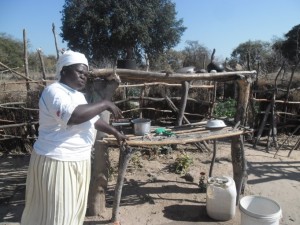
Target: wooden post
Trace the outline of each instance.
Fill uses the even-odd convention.
[[[119,211],[119,207],[121,199],[123,185],[126,171],[128,164],[129,161],[134,150],[131,148],[127,146],[121,145],[120,148],[119,158],[118,177],[116,185],[114,199],[112,213],[112,217],[111,221],[115,223],[119,224],[119,220],[118,215]]]
[[[231,153],[233,169],[233,177],[236,183],[237,195],[236,203],[238,203],[241,190],[244,185],[245,181],[246,181],[247,173],[245,165],[245,159],[244,155],[243,142],[239,139],[243,138],[241,137],[235,136],[237,137],[232,137],[231,149]],[[245,122],[246,116],[246,111],[249,99],[250,89],[250,83],[253,81],[249,78],[248,80],[244,79],[239,80],[237,81],[239,94],[238,93],[237,105],[237,109],[235,117],[235,123],[241,122],[240,123],[243,127]]]
[[[247,68],[249,72],[250,70],[250,52],[247,52]]]
[[[275,81],[275,85],[274,90],[271,101],[271,112],[272,118],[271,131],[273,131],[268,133],[270,134],[271,133],[273,142],[275,145],[276,150],[278,148],[277,135],[277,122],[276,105],[276,101],[278,90],[277,81],[280,74],[284,66],[284,61],[281,67],[276,76]],[[267,148],[267,152],[269,152],[269,143],[268,143]],[[268,137],[268,141],[269,141],[269,137],[270,135]]]
[[[271,114],[272,118],[271,129],[272,139],[276,149],[278,148],[277,135],[277,120],[276,107],[276,103],[275,103],[277,95],[277,87],[276,87],[273,94],[271,102]]]
[[[28,81],[29,81],[28,79],[29,75],[28,62],[27,45],[26,31],[27,30],[23,29],[23,37],[24,53],[24,61],[25,69],[26,83],[26,87],[28,92],[30,88]]]
[[[55,45],[57,56],[57,61],[59,57],[59,52],[57,42],[55,28],[54,22],[52,25],[52,30],[54,37]]]
[[[256,148],[256,146],[261,136],[263,131],[269,115],[271,108],[271,104],[270,102],[265,110],[264,118],[263,119],[260,125],[257,136],[254,143],[253,148]]]
[[[212,117],[216,103],[217,86],[217,84],[219,83],[217,81],[213,82],[214,84],[214,86],[213,91],[212,96],[213,94],[211,104],[210,110],[209,114],[211,118]]]
[[[124,85],[122,94],[123,96],[122,97],[123,99],[127,99],[128,93],[128,89],[126,85],[126,82],[125,85]],[[123,108],[126,109],[127,103],[125,102],[124,101]]]
[[[42,70],[42,75],[43,83],[46,87],[46,75],[44,61],[42,55],[42,51],[43,50],[39,49],[37,51],[41,64]]]
[[[182,119],[183,121],[184,114],[186,107],[187,100],[189,88],[189,83],[187,81],[183,81],[185,82],[182,82],[182,90],[181,103],[180,108],[178,113],[177,124],[178,126],[182,125]]]
[[[143,108],[144,104],[144,101],[143,101],[145,94],[146,85],[143,86],[145,87],[142,87],[140,95],[139,106],[139,108]],[[140,116],[138,117],[143,118],[143,110],[140,111]]]
[[[165,98],[167,102],[167,103],[171,108],[174,112],[178,113],[180,111],[178,109],[169,97],[166,95]],[[189,124],[190,123],[186,117],[185,116],[184,114],[183,116],[183,120],[184,118],[185,122]]]
[[[290,138],[294,136],[295,133],[300,129],[300,125],[298,125],[294,131],[293,130],[292,134],[289,135],[282,143],[277,149],[274,155],[274,159],[275,158],[278,152]],[[288,156],[290,156],[291,150],[289,154]]]
[[[216,155],[216,150],[217,146],[216,141],[218,140],[214,139],[213,142],[213,156],[211,162],[209,173],[209,177],[212,177],[213,166],[214,166]]]
[[[286,102],[287,102],[289,98],[290,92],[291,87],[294,75],[295,72],[300,62],[300,59],[298,59],[298,60],[292,69],[291,75],[287,89],[286,97],[285,98]],[[283,111],[287,112],[287,104],[285,104],[285,110]],[[285,118],[284,123],[286,123],[286,115]]]
[[[293,150],[298,149],[300,145],[300,140],[299,138],[293,148],[289,151],[288,156],[289,158]]]

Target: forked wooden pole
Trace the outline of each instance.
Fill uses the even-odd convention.
[[[111,221],[114,222],[114,223],[119,221],[119,216],[118,218],[119,212],[119,208],[122,192],[123,185],[124,183],[124,179],[129,160],[130,160],[131,156],[133,152],[133,149],[128,146],[123,144],[120,147],[119,161],[118,176],[115,190],[115,194],[114,199],[112,213],[112,217]]]

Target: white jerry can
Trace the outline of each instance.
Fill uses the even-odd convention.
[[[219,177],[210,177],[208,180],[206,195],[206,208],[208,216],[216,220],[224,221],[232,219],[235,215],[236,209],[236,197],[237,195],[236,190],[236,186],[234,180],[230,177],[224,176]]]

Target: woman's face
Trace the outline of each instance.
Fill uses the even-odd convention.
[[[61,72],[61,77],[60,82],[61,82],[76,90],[81,90],[85,87],[87,79],[88,71],[88,67],[84,64],[74,64],[69,66],[63,67],[63,68]]]

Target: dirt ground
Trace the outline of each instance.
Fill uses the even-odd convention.
[[[199,183],[200,171],[208,174],[212,156],[211,152],[202,152],[192,145],[178,146],[178,150],[156,151],[143,151],[134,154],[128,168],[124,184],[118,218],[122,225],[169,225],[212,224],[237,225],[241,223],[241,214],[237,205],[236,213],[233,219],[228,221],[216,221],[208,217],[206,210],[206,194],[199,191]],[[294,150],[288,158],[288,148],[284,147],[274,159],[275,149],[267,153],[264,145],[260,145],[254,150],[251,143],[245,143],[245,152],[248,169],[248,181],[244,195],[261,195],[277,201],[281,207],[283,215],[280,225],[293,225],[300,224],[300,183],[300,150]],[[0,224],[5,225],[18,224],[24,207],[24,199],[26,172],[29,160],[29,155],[0,156]],[[111,149],[110,153],[112,174],[107,193],[107,209],[102,217],[87,217],[83,225],[110,224],[114,192],[118,154],[118,149]],[[230,150],[230,143],[226,140],[218,141],[216,162],[213,168],[213,176],[227,175],[232,177],[232,168]],[[188,171],[194,181],[174,172],[174,163],[179,154],[184,151],[193,161]]]

